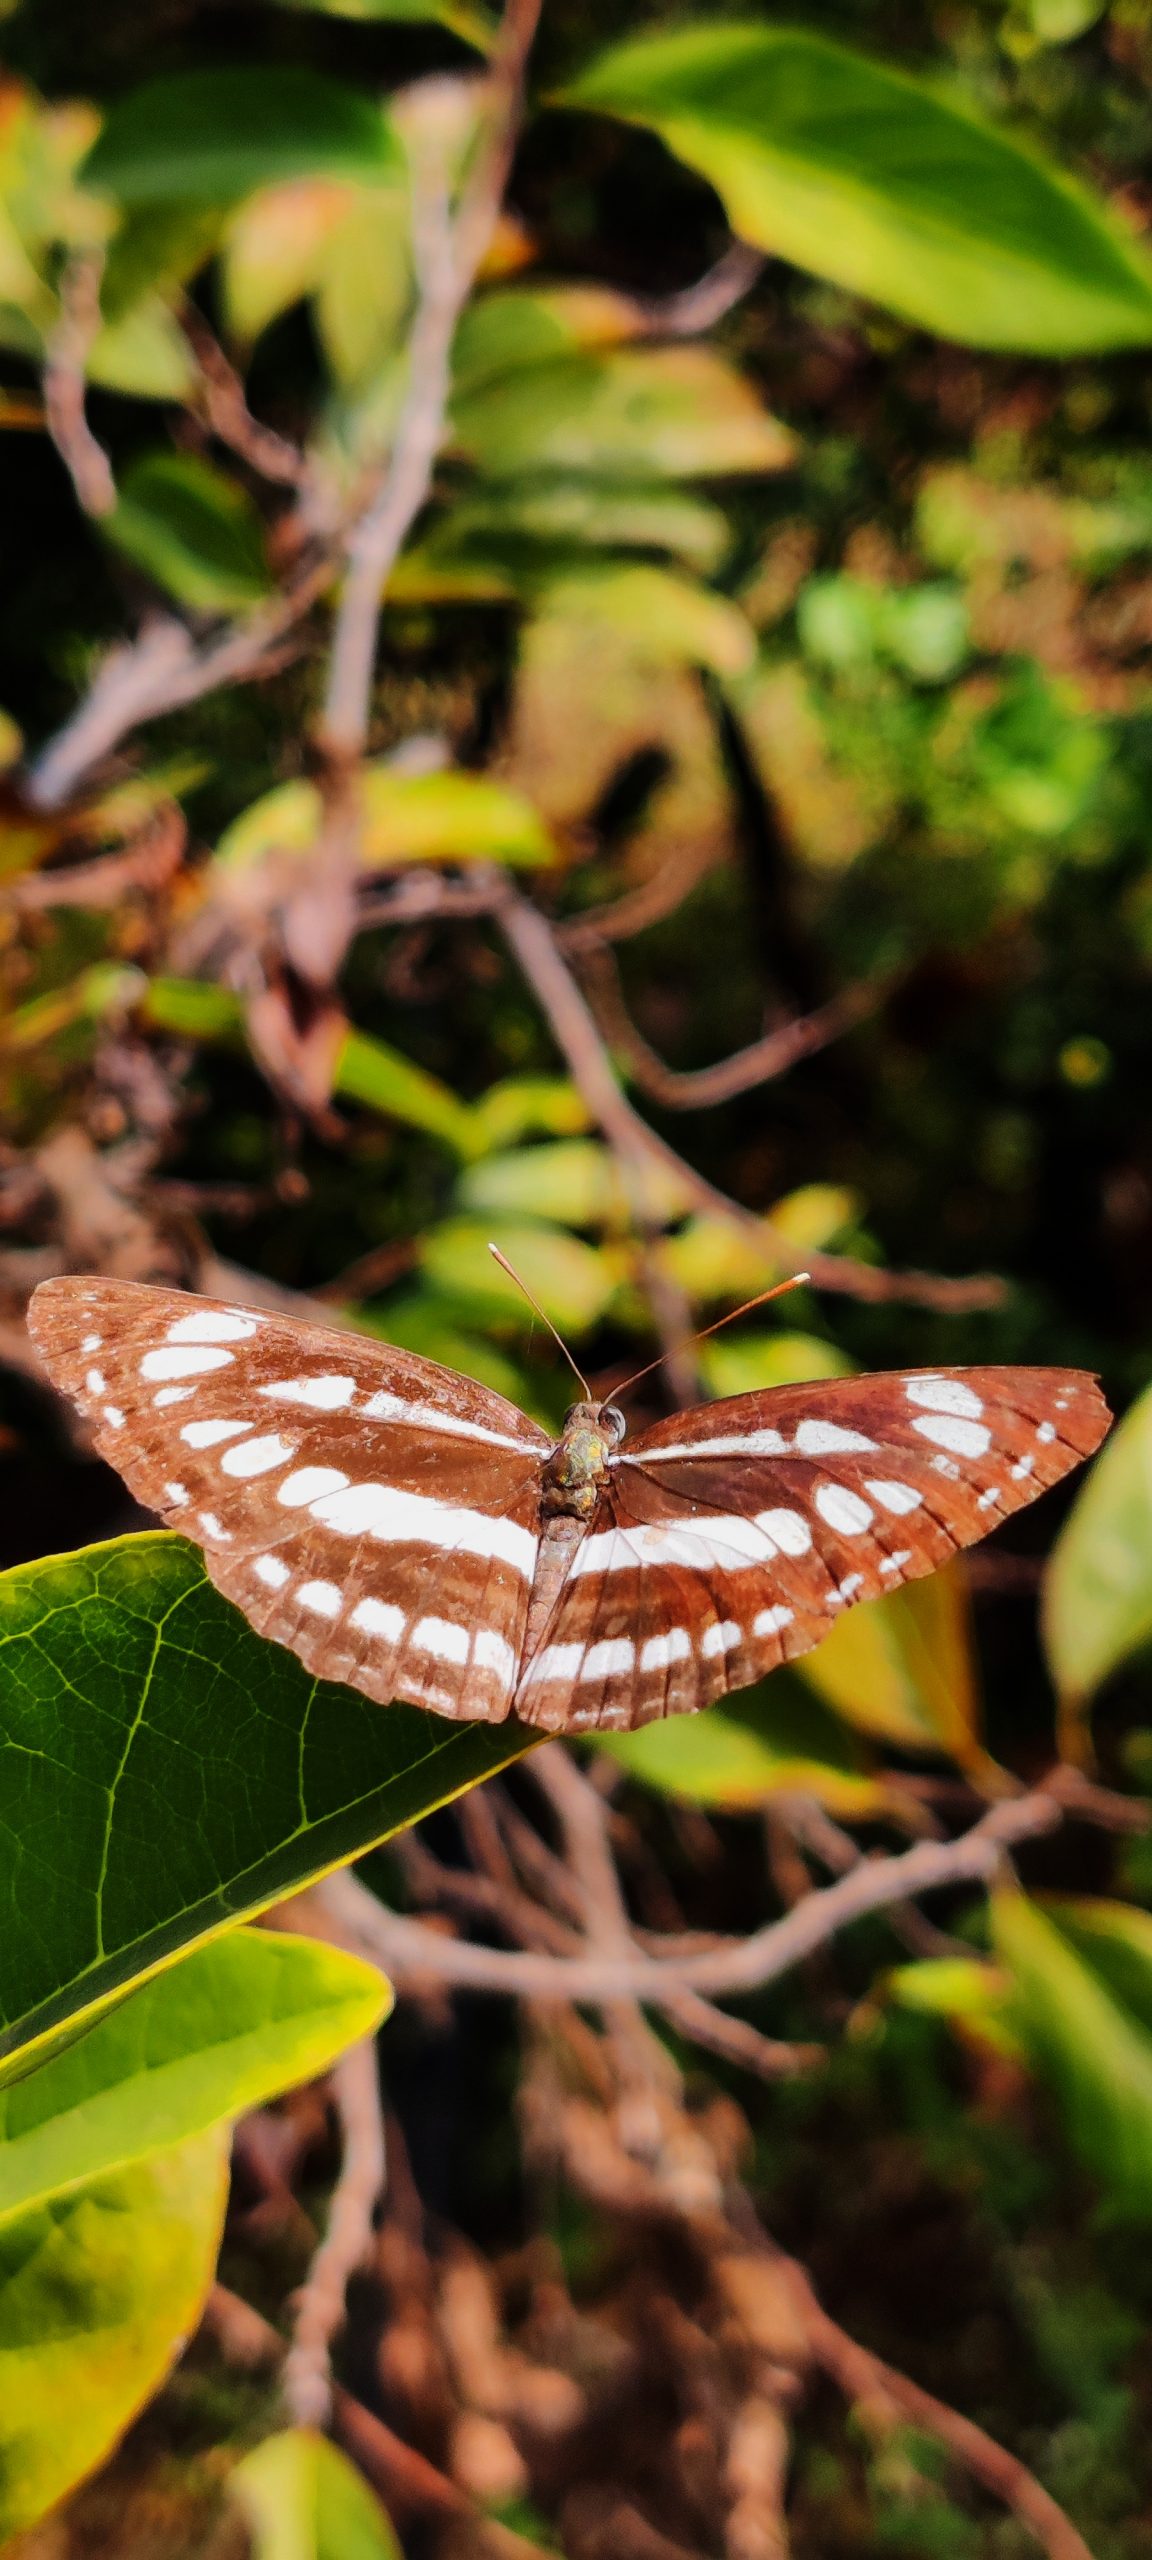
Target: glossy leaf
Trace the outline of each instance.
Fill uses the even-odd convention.
[[[1152,336],[1152,268],[1101,207],[1070,179],[924,83],[809,31],[775,26],[713,24],[629,40],[593,64],[567,93],[567,101],[648,126],[718,190],[735,231],[761,248],[872,299],[918,325],[973,345],[1055,356],[1147,343]]]
[[[0,1576],[0,1788],[5,1832],[0,1872],[0,2058],[92,2017],[98,2007],[230,1922],[258,1911],[480,1780],[526,1746],[518,1727],[460,1727],[404,1705],[381,1710],[345,1687],[314,1681],[292,1654],[258,1637],[209,1583],[200,1554],[169,1534],[146,1533]]]
[[[978,1740],[979,1713],[963,1570],[953,1566],[846,1612],[823,1642],[797,1664],[797,1673],[852,1725],[906,1749],[941,1748],[970,1769],[988,1766]]]
[[[1079,1493],[1075,1506],[1053,1549],[1044,1590],[1043,1625],[1048,1660],[1059,1691],[1069,1703],[1090,1696],[1118,1665],[1152,1638],[1152,1389],[1147,1389],[1115,1429]]]
[[[387,2516],[358,2471],[329,2439],[304,2427],[271,2436],[240,2461],[229,2475],[229,2495],[238,2503],[251,2537],[253,2560],[404,2560]]]
[[[543,867],[555,861],[555,844],[531,803],[520,793],[490,777],[457,770],[410,776],[383,763],[367,766],[362,779],[361,860],[367,870],[387,870],[415,862],[497,861],[512,867]],[[298,778],[280,785],[252,805],[227,829],[217,848],[217,861],[235,867],[270,853],[309,853],[319,838],[323,808],[317,787]]]
[[[443,1296],[464,1306],[515,1319],[519,1328],[535,1321],[521,1293],[488,1253],[489,1240],[498,1243],[561,1332],[581,1333],[589,1329],[606,1310],[615,1288],[615,1274],[606,1258],[576,1237],[544,1222],[522,1224],[498,1217],[482,1223],[463,1217],[445,1221],[427,1232],[420,1249],[420,1264],[427,1278]]]
[[[795,452],[791,435],[763,409],[750,384],[719,357],[700,347],[621,349],[601,355],[576,354],[534,367],[528,379],[518,370],[457,392],[452,414],[457,442],[488,478],[502,481],[533,470],[606,476],[619,483],[632,476],[650,484],[657,479],[770,472],[784,468]]]
[[[832,1811],[859,1817],[882,1809],[883,1787],[870,1775],[863,1754],[835,1718],[786,1671],[699,1716],[672,1717],[629,1733],[597,1735],[595,1742],[633,1776],[657,1790],[695,1803],[734,1811],[753,1807],[780,1791],[800,1791],[814,1795]]]
[[[102,530],[117,547],[180,602],[196,611],[227,612],[258,604],[270,590],[260,519],[254,504],[241,485],[193,454],[160,453],[142,457],[125,471],[114,511],[102,520]]]
[[[105,2457],[139,2408],[152,2395],[196,2326],[215,2269],[227,2189],[228,2135],[222,2126],[74,2189],[69,2194],[0,2222],[0,2537],[27,2528]]]
[[[993,1897],[993,1940],[1015,1988],[1013,2015],[1032,2058],[1054,2087],[1072,2144],[1103,2183],[1110,2204],[1145,2221],[1152,2217],[1152,1914],[1110,1903],[1051,1900],[1041,1906],[1012,1889]]]
[[[372,178],[391,175],[400,166],[398,146],[384,117],[369,97],[315,70],[269,63],[259,67],[191,70],[150,81],[117,101],[80,171],[84,184],[129,206],[200,201],[229,204],[265,185],[289,178],[324,173]]]
[[[194,1951],[100,2017],[88,2032],[30,2073],[0,2090],[0,2225],[9,2216],[104,2174],[124,2170],[153,2151],[199,2134],[328,2069],[345,2046],[375,2029],[390,2006],[387,1987],[377,1969],[328,1945],[261,1929],[239,1929]]]

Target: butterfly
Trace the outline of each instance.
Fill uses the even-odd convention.
[[[554,1733],[628,1728],[702,1707],[818,1644],[846,1608],[930,1572],[1064,1476],[1099,1444],[1111,1418],[1095,1380],[1081,1371],[1020,1367],[942,1368],[824,1380],[738,1395],[664,1419],[629,1441],[624,1416],[613,1403],[577,1402],[556,1439],[495,1392],[436,1363],[356,1334],[157,1287],[70,1276],[44,1282],[33,1297],[28,1324],[51,1378],[91,1422],[96,1443],[140,1501],[201,1546],[211,1579],[261,1633],[290,1648],[315,1675],[349,1683],[377,1702],[404,1700],[460,1720],[520,1719]]]

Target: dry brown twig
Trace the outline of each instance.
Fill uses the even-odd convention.
[[[332,2071],[332,2088],[342,2134],[343,2157],[330,2203],[327,2228],[295,2307],[292,2341],[284,2362],[282,2390],[292,2423],[320,2428],[328,2423],[332,2404],[331,2347],[345,2317],[348,2280],[365,2262],[370,2251],[374,2215],[386,2176],[386,2155],[375,2040],[369,2036],[347,2050]]]
[[[194,303],[186,303],[181,314],[181,327],[198,366],[200,394],[205,418],[215,437],[239,456],[255,473],[274,484],[304,491],[311,487],[312,473],[306,456],[290,441],[255,417],[249,408],[242,381]]]
[[[878,1009],[886,992],[879,986],[849,986],[811,1013],[779,1026],[730,1056],[703,1069],[675,1072],[651,1049],[626,1011],[612,955],[605,951],[586,959],[583,972],[606,1039],[625,1061],[632,1081],[652,1100],[674,1110],[710,1109],[777,1077],[826,1046]]]
[[[65,265],[59,288],[60,314],[49,338],[43,377],[45,424],[71,479],[79,503],[85,513],[97,519],[108,515],[116,506],[117,494],[109,458],[89,425],[85,408],[87,358],[102,324],[100,297],[105,255],[99,248],[75,251]]]

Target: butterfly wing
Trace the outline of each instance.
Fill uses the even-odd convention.
[[[261,1632],[286,1645],[318,1676],[350,1683],[381,1703],[398,1698],[453,1716],[496,1721],[508,1713],[517,1677],[537,1551],[540,1462],[552,1443],[512,1405],[470,1379],[362,1336],[140,1284],[71,1277],[48,1282],[35,1292],[28,1323],[51,1377],[89,1419],[96,1443],[140,1501],[202,1547],[211,1578]]]
[[[602,1509],[575,1558],[546,1636],[522,1675],[517,1713],[552,1730],[623,1729],[705,1705],[817,1645],[845,1608],[930,1572],[1050,1486],[1097,1446],[1111,1418],[1095,1381],[1083,1373],[1052,1369],[980,1368],[876,1375],[772,1390],[712,1403],[655,1426],[616,1452]]]

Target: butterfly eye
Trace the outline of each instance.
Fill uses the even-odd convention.
[[[610,1436],[615,1446],[625,1437],[627,1427],[626,1418],[618,1407],[611,1405],[601,1407],[600,1420],[601,1426]]]

